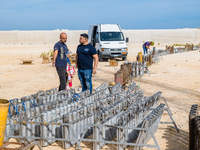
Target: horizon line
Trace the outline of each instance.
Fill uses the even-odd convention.
[[[73,30],[69,29],[37,29],[33,30],[0,30],[1,31],[59,31],[66,30],[70,31],[77,30],[89,30],[87,29],[71,29]],[[121,29],[124,30],[177,30],[180,29],[178,30],[187,29],[200,29],[200,27],[196,27],[198,28],[170,28],[156,29]]]

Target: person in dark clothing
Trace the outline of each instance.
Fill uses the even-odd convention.
[[[92,45],[88,43],[88,35],[84,33],[80,35],[80,40],[79,38],[80,46],[79,44],[77,48],[76,63],[76,68],[78,68],[78,76],[82,87],[82,91],[84,91],[88,89],[90,90],[90,93],[92,93],[92,74],[96,74],[96,70],[98,63],[98,57],[96,49]],[[94,67],[93,64],[93,58],[94,60]]]
[[[143,44],[143,47],[144,55],[145,53],[148,54],[148,49],[150,49],[150,44],[151,46],[152,42],[146,42]]]
[[[66,44],[65,44],[67,40],[67,36],[66,33],[62,32],[60,35],[60,41],[55,44],[54,47],[54,52],[52,65],[55,67],[56,67],[57,72],[59,77],[60,83],[59,87],[59,91],[64,90],[66,90],[66,84],[67,80],[66,75],[67,57],[68,49]]]

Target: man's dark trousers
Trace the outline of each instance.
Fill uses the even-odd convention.
[[[66,90],[66,84],[67,80],[66,71],[66,66],[56,66],[56,69],[59,77],[60,83],[59,87],[59,91],[64,90]]]

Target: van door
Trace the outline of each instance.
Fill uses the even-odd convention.
[[[97,51],[97,53],[100,52],[101,48],[100,45],[99,37],[100,37],[99,27],[97,27],[95,37],[95,47]]]
[[[93,26],[93,27],[89,36],[90,36],[90,39],[88,40],[90,43],[91,44],[95,47],[95,40],[96,36],[97,26]]]
[[[88,34],[89,37],[88,42],[91,43],[92,39],[93,35],[92,37],[94,25],[90,25],[89,27]]]

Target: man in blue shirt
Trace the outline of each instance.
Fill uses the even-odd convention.
[[[82,91],[84,91],[88,89],[90,90],[90,93],[92,93],[92,73],[95,74],[96,74],[96,70],[98,63],[98,57],[96,49],[92,45],[88,43],[88,35],[84,33],[80,35],[80,39],[79,40],[80,44],[77,48],[76,63],[76,68],[78,68],[78,76],[82,87]],[[94,67],[93,64],[93,58],[94,60]]]
[[[54,52],[52,65],[55,67],[56,67],[57,72],[59,77],[60,83],[59,87],[59,91],[64,90],[66,90],[66,85],[67,79],[66,74],[67,58],[68,49],[66,44],[65,44],[67,40],[67,36],[64,32],[60,34],[60,41],[55,44],[54,47]]]
[[[143,47],[144,55],[145,53],[148,54],[148,49],[150,49],[150,44],[151,46],[152,42],[146,42],[143,44]]]

